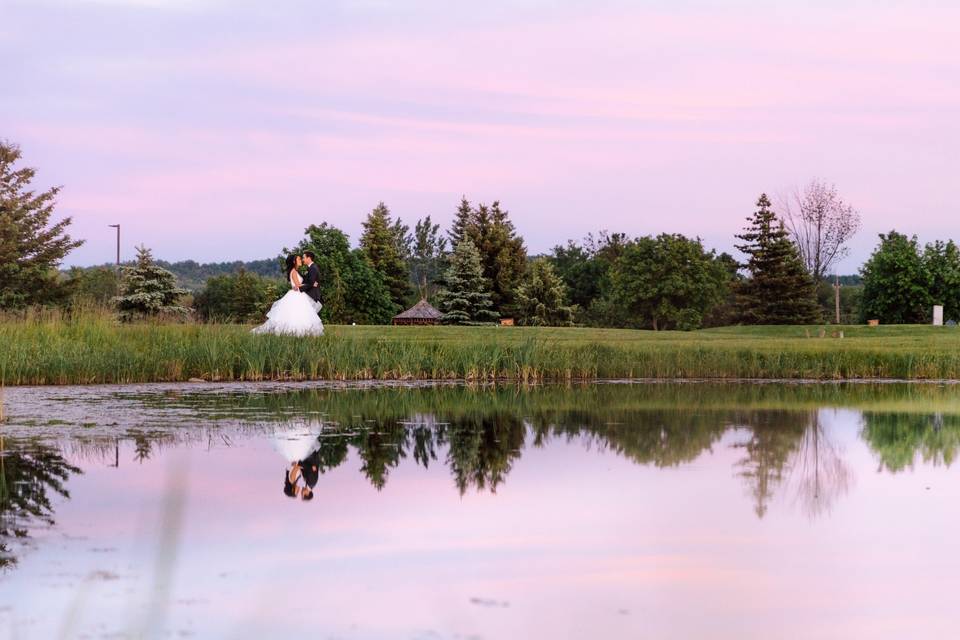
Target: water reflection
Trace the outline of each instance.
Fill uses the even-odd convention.
[[[960,447],[960,415],[893,413],[889,414],[866,412],[863,417],[864,423],[862,436],[878,456],[880,469],[895,473],[913,467],[918,456],[927,465],[950,467]]]
[[[880,472],[899,473],[921,461],[927,465],[951,465],[960,446],[960,410],[953,387],[902,385],[773,385],[650,384],[565,387],[476,389],[461,386],[339,389],[227,388],[211,392],[171,389],[133,393],[111,390],[93,401],[87,390],[79,401],[59,389],[61,424],[109,424],[114,434],[46,431],[44,438],[9,437],[0,459],[0,540],[4,566],[14,562],[11,540],[27,537],[31,529],[53,523],[54,497],[69,499],[68,482],[86,461],[96,458],[107,464],[150,464],[157,451],[170,446],[227,446],[245,438],[271,438],[279,455],[276,474],[269,478],[285,497],[311,503],[324,475],[355,457],[365,480],[380,492],[390,483],[391,473],[403,464],[446,469],[456,492],[495,492],[505,484],[527,450],[549,449],[553,442],[574,442],[589,450],[657,468],[683,467],[721,450],[732,454],[731,475],[740,483],[757,519],[767,517],[773,500],[784,497],[811,520],[829,514],[850,490],[856,477],[836,436],[824,421],[825,412],[835,407],[857,410],[862,417],[861,437],[878,459]],[[18,437],[43,424],[43,415],[29,415],[30,402],[24,401],[11,422]],[[119,459],[120,442],[132,442],[132,460]]]
[[[66,486],[72,474],[82,473],[79,468],[69,463],[57,448],[38,442],[28,449],[10,451],[0,445],[0,568],[7,568],[17,563],[13,546],[16,541],[24,542],[33,528],[54,525],[54,496],[69,500],[70,494]]]

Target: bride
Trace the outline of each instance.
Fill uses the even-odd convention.
[[[318,314],[322,305],[301,290],[302,280],[298,270],[302,263],[299,255],[290,255],[286,260],[286,271],[291,290],[273,304],[267,315],[267,322],[253,329],[253,333],[266,334],[304,336],[319,336],[323,334],[324,326]]]

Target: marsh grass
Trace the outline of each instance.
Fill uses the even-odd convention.
[[[0,385],[20,385],[173,382],[199,378],[210,381],[463,379],[469,381],[512,380],[526,382],[628,378],[882,379],[960,379],[960,330],[947,327],[907,326],[874,327],[844,326],[844,338],[819,338],[819,327],[737,327],[691,332],[660,332],[575,328],[328,326],[325,337],[304,339],[252,335],[248,326],[224,324],[119,323],[108,313],[92,310],[75,310],[70,315],[55,311],[30,311],[0,318]]]

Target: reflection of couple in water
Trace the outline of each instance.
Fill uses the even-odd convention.
[[[303,460],[291,462],[290,466],[285,473],[283,493],[289,497],[295,498],[299,497],[304,501],[313,500],[314,490],[319,477],[319,451],[314,451]]]
[[[283,493],[287,496],[293,498],[299,498],[304,501],[312,500],[314,496],[314,490],[320,474],[320,441],[316,433],[305,430],[299,430],[275,434],[273,441],[275,448],[288,460],[288,466],[284,474],[284,482]]]

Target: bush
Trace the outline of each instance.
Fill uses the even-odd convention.
[[[273,302],[286,292],[287,286],[275,280],[261,277],[241,268],[236,274],[216,276],[208,279],[203,290],[195,296],[194,307],[200,319],[207,322],[219,321],[224,322],[255,323],[261,322]]]

